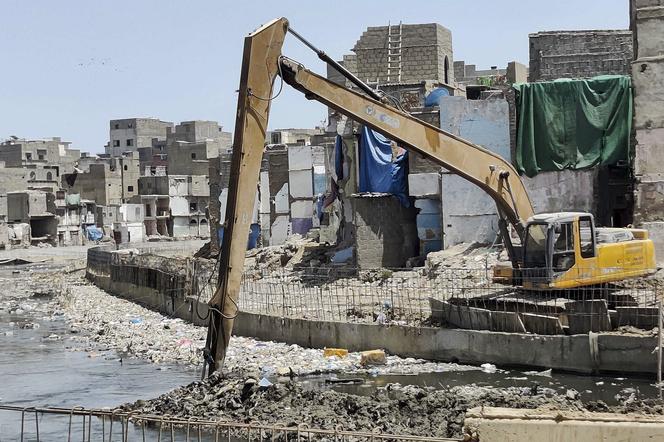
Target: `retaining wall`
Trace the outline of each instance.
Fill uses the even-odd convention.
[[[235,321],[234,335],[290,343],[312,348],[341,347],[354,351],[383,348],[390,354],[409,357],[474,364],[491,363],[500,366],[520,366],[552,369],[584,373],[601,372],[616,372],[638,374],[655,374],[657,366],[657,355],[653,351],[657,344],[656,337],[607,333],[568,336],[562,335],[552,336],[441,328],[309,320],[240,312]],[[136,260],[144,260],[154,265],[159,264],[159,257],[151,256],[143,258],[139,256],[120,258],[109,250],[99,247],[88,250],[87,278],[108,292],[161,312],[203,326],[207,325],[207,304],[188,294],[190,281],[183,267],[182,275],[158,280],[147,276],[150,272],[164,273],[157,269],[144,268],[136,274]],[[167,261],[171,272],[179,266],[170,258],[163,258],[163,266]]]

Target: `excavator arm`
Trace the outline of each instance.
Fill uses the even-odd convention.
[[[503,236],[507,239],[505,223],[510,222],[521,235],[527,219],[534,214],[529,197],[517,173],[511,164],[498,155],[420,120],[381,100],[380,96],[347,72],[351,80],[371,97],[332,82],[308,70],[298,63],[281,55],[281,50],[289,22],[283,17],[263,26],[245,38],[243,59],[238,100],[224,238],[220,254],[218,287],[210,303],[211,314],[207,347],[210,372],[221,368],[233,327],[233,321],[238,312],[238,302],[246,248],[247,237],[252,220],[259,173],[267,127],[274,80],[279,74],[285,83],[304,93],[307,98],[316,100],[377,131],[406,148],[421,154],[478,186],[493,198],[497,206],[502,223]],[[514,264],[518,262],[512,250],[511,257]]]

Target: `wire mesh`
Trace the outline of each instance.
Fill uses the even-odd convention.
[[[617,330],[641,333],[657,328],[658,314],[657,303],[661,296],[661,283],[659,279],[645,277],[563,289],[530,289],[505,285],[494,281],[489,267],[480,262],[475,268],[440,267],[436,268],[362,270],[348,267],[326,267],[268,270],[245,272],[242,279],[239,305],[240,311],[284,317],[315,320],[423,326],[440,325],[448,327],[518,333],[555,334],[578,334]],[[215,262],[202,260],[177,260],[162,257],[158,266],[153,261],[159,257],[139,255],[131,256],[114,254],[112,258],[89,256],[88,272],[100,275],[109,275],[111,279],[153,288],[173,296],[195,296],[201,303],[210,300],[216,288]],[[522,271],[522,276],[534,287],[549,282],[541,269]],[[604,269],[608,272],[626,269]],[[579,275],[589,272],[581,269]]]

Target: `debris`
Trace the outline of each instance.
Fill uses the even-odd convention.
[[[366,351],[361,352],[360,365],[364,366],[371,365],[382,365],[386,364],[386,355],[384,350],[372,350]]]
[[[483,363],[485,364],[481,364],[481,370],[487,373],[494,373],[497,371],[497,367],[493,364],[487,363]]]
[[[349,354],[347,349],[337,348],[324,348],[324,357],[330,357],[335,356],[341,358],[345,357]]]
[[[128,321],[132,324],[140,324],[142,323],[142,319],[140,318],[133,318]]]
[[[272,381],[271,383],[267,378],[261,378],[261,379],[258,383],[259,387],[262,388],[267,388],[273,385]]]

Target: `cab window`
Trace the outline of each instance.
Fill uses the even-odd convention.
[[[553,246],[553,267],[554,271],[565,271],[570,269],[575,263],[573,222],[567,222],[556,225],[554,229]]]
[[[581,248],[581,256],[584,258],[591,258],[595,256],[595,238],[593,225],[592,220],[588,217],[581,217],[579,220],[580,242]]]

